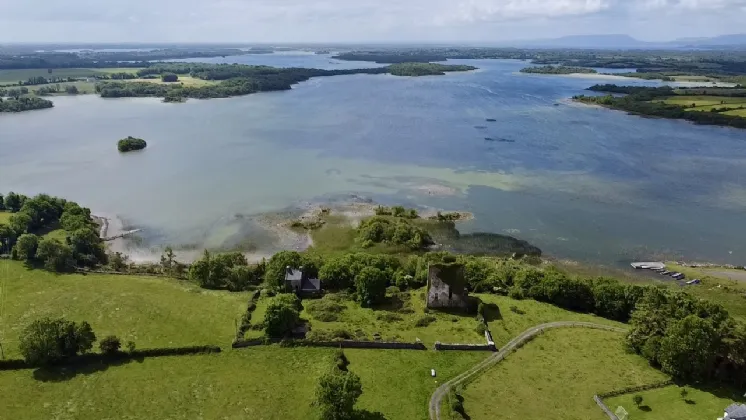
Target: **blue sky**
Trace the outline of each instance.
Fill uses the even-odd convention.
[[[555,37],[579,34],[629,34],[644,40],[668,40],[679,37],[694,37],[746,32],[746,0],[200,0],[131,0],[114,2],[99,0],[0,0],[0,42],[219,42],[223,41],[260,42],[473,41],[489,42]]]

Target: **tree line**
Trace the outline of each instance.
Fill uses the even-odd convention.
[[[445,75],[446,72],[458,72],[476,70],[476,67],[465,65],[448,65],[433,63],[415,63],[409,62],[407,63],[399,63],[388,66],[389,73],[396,76],[408,76],[413,77],[433,75]]]
[[[42,194],[30,198],[10,191],[4,198],[0,195],[1,209],[12,213],[7,224],[0,224],[0,253],[10,254],[13,259],[21,260],[33,265],[40,265],[49,270],[59,272],[69,271],[77,267],[94,267],[108,262],[105,248],[98,232],[98,227],[92,220],[90,210],[79,206],[77,203],[60,198]],[[58,228],[64,229],[66,236],[64,242],[41,234]]]
[[[590,74],[595,74],[598,72],[595,70],[590,68],[571,66],[558,66],[548,65],[546,66],[541,66],[527,67],[520,70],[521,73],[540,74],[558,74],[562,75],[567,74],[583,73]]]

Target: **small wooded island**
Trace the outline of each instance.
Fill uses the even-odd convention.
[[[459,72],[476,70],[476,67],[465,65],[448,65],[433,63],[401,63],[388,66],[389,73],[395,76],[409,76],[413,77],[435,75],[445,75],[446,72]]]
[[[590,86],[589,91],[607,93],[603,96],[589,96],[581,95],[572,97],[574,101],[625,111],[632,114],[671,119],[684,119],[700,125],[715,125],[746,129],[746,92],[741,87],[729,88],[710,87],[706,88],[680,88],[676,89],[669,86],[657,87],[629,86],[619,86],[612,84]]]
[[[54,104],[50,101],[42,98],[34,97],[18,97],[16,98],[12,97],[4,99],[1,97],[4,95],[0,91],[0,112],[18,112],[41,109],[52,108]]]
[[[140,150],[146,148],[147,144],[145,140],[129,136],[125,138],[118,141],[118,148],[119,152],[127,152],[131,151]]]
[[[564,66],[558,66],[549,65],[545,66],[526,67],[520,70],[521,73],[540,74],[561,74],[559,75],[576,74],[580,73],[583,74],[597,74],[597,71],[593,69],[584,67]]]

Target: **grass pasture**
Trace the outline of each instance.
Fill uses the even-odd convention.
[[[725,408],[736,401],[743,402],[745,399],[727,391],[715,390],[703,390],[687,387],[688,394],[685,398],[681,396],[681,388],[675,385],[664,388],[620,396],[606,399],[605,402],[614,412],[618,406],[623,406],[629,413],[629,420],[665,420],[669,419],[688,420],[716,419],[722,416]],[[638,394],[643,397],[643,401],[639,408],[633,403],[633,396]]]
[[[0,399],[0,413],[8,418],[21,419],[92,419],[115,418],[140,419],[252,419],[303,420],[317,417],[316,409],[311,406],[317,379],[330,365],[334,350],[313,348],[281,348],[277,346],[263,346],[247,349],[226,351],[221,354],[147,359],[86,374],[80,374],[64,381],[43,381],[34,379],[34,373],[30,370],[0,372],[0,389],[12,389],[14,397]],[[345,350],[350,363],[349,369],[362,377],[363,393],[356,407],[380,412],[389,420],[414,420],[427,418],[427,401],[439,383],[465,370],[487,356],[483,353],[406,351],[400,350]],[[430,369],[437,369],[438,378],[430,377]]]
[[[665,375],[648,365],[647,361],[639,356],[626,353],[623,348],[623,334],[606,331],[585,329],[559,329],[546,332],[507,357],[504,361],[485,372],[466,387],[463,392],[465,412],[474,420],[500,419],[539,419],[572,420],[601,419],[605,417],[592,398],[595,394],[625,387],[655,383],[666,379]]]
[[[9,222],[10,217],[12,213],[5,211],[0,211],[0,224],[8,224]]]
[[[723,113],[723,114],[728,115],[737,116],[741,117],[746,118],[746,109],[738,109],[736,110],[728,111]],[[746,106],[746,102],[742,105]]]
[[[8,358],[20,357],[17,348],[19,332],[33,320],[48,316],[61,316],[74,321],[88,321],[99,338],[113,333],[124,341],[133,340],[139,348],[212,344],[226,346],[234,338],[236,322],[245,310],[250,293],[234,293],[204,290],[187,282],[153,277],[88,274],[55,275],[41,270],[29,270],[19,261],[0,260],[0,340]]]
[[[738,97],[713,96],[678,95],[680,96],[669,97],[661,101],[669,104],[682,105],[692,108],[703,107],[715,107],[719,108],[731,104],[746,104],[746,98]]]

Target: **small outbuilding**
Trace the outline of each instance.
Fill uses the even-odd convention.
[[[742,404],[733,404],[728,407],[725,410],[724,416],[721,420],[746,420],[746,405]]]
[[[301,294],[317,294],[322,292],[320,279],[310,277],[303,269],[303,267],[296,269],[287,266],[285,274],[285,285],[286,291]]]

